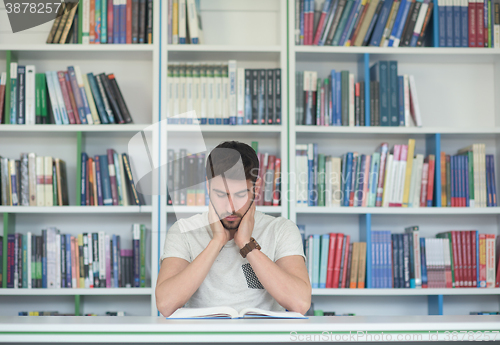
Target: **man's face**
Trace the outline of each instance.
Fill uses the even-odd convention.
[[[208,186],[211,200],[216,211],[224,227],[229,230],[234,230],[238,229],[240,223],[247,210],[248,210],[254,197],[254,188],[251,180],[240,180],[224,179],[219,175],[212,179],[210,184]]]

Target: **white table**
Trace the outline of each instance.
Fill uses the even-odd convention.
[[[315,317],[287,320],[282,319],[186,320],[168,320],[163,318],[147,317],[59,317],[55,316],[39,317],[0,317],[0,343],[128,343],[201,343],[205,342],[228,343],[259,343],[292,342],[324,343],[332,341],[345,343],[378,341],[400,343],[412,341],[418,341],[436,344],[450,340],[478,340],[495,339],[500,342],[500,315],[480,315],[478,316],[350,316]]]

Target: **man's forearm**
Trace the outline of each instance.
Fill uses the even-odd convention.
[[[288,273],[271,260],[263,253],[259,250],[252,250],[246,257],[257,277],[263,286],[280,305],[291,311],[295,311],[304,314],[309,309],[311,298],[311,294],[310,285],[298,277]]]
[[[164,316],[169,316],[176,310],[184,305],[196,291],[204,280],[218,255],[222,247],[220,243],[212,240],[202,252],[183,270],[179,273],[167,279],[158,286],[156,290],[156,296],[160,299],[159,310]]]

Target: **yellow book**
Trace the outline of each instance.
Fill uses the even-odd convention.
[[[79,278],[79,286],[80,288],[84,288],[85,286],[85,278],[83,277],[84,273],[84,259],[83,255],[79,255],[79,262],[75,263],[78,265],[79,265]],[[75,250],[79,250],[79,249],[81,246],[83,250],[83,234],[78,234],[77,240],[78,242],[78,248]]]
[[[403,197],[403,202],[402,207],[408,207],[409,198],[411,181],[412,166],[413,162],[415,147],[415,140],[413,139],[409,139],[408,144],[408,149],[406,167],[406,172]]]
[[[351,244],[353,245],[352,250],[351,264],[350,283],[349,288],[356,288],[357,286],[358,263],[359,262],[358,258],[359,258],[359,242],[355,242]]]
[[[446,178],[447,174],[446,169],[446,153],[442,150],[440,160],[441,158],[441,207],[446,207],[447,205],[447,197],[446,192],[447,182]]]
[[[366,263],[366,242],[359,242],[359,251],[358,272],[358,281],[357,288],[365,288]]]
[[[172,43],[174,44],[178,44],[178,24],[179,26],[178,19],[178,0],[173,0],[172,11]]]

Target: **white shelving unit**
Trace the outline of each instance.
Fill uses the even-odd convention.
[[[295,46],[295,1],[289,1],[289,155],[291,176],[295,176],[295,144],[318,143],[318,152],[338,157],[349,151],[371,154],[381,142],[388,142],[390,146],[407,143],[409,138],[416,139],[416,153],[425,153],[430,150],[444,151],[448,154],[455,154],[458,149],[477,142],[486,143],[487,154],[495,154],[496,162],[499,158],[500,108],[498,104],[500,88],[500,49],[438,48],[405,48],[302,46]],[[378,60],[398,60],[398,74],[411,74],[415,76],[424,127],[330,127],[297,125],[295,120],[296,98],[296,71],[318,71],[318,78],[327,78],[331,70],[348,70],[356,75],[356,81],[365,79],[365,61],[371,66]],[[298,224],[306,224],[306,235],[340,232],[351,236],[351,242],[362,241],[369,242],[371,230],[389,230],[393,233],[403,233],[406,226],[419,225],[422,237],[434,237],[436,233],[444,231],[477,229],[482,233],[499,234],[500,208],[456,208],[436,207],[428,208],[298,207],[292,200],[289,204],[290,218]],[[357,315],[394,315],[435,313],[452,314],[467,314],[471,311],[498,310],[500,304],[499,289],[366,289],[313,289],[314,308],[343,313],[353,312]],[[436,148],[427,147],[429,142],[433,140],[438,143]],[[290,185],[291,195],[296,194],[293,181]]]

